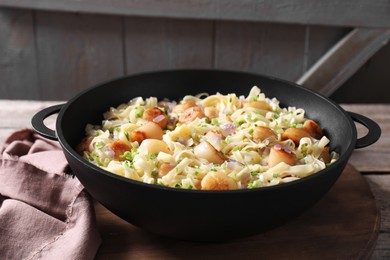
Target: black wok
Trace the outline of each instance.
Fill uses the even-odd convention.
[[[363,116],[345,111],[332,101],[312,91],[291,83],[270,77],[240,72],[209,70],[175,70],[141,74],[122,78],[95,86],[79,94],[63,105],[53,106],[39,112],[32,118],[32,124],[35,130],[42,135],[60,142],[72,171],[93,197],[114,213],[125,220],[147,231],[166,236],[185,240],[212,241],[232,239],[255,234],[282,224],[300,214],[315,204],[333,185],[343,170],[353,150],[371,145],[380,137],[380,128],[375,122]],[[177,100],[188,94],[197,94],[201,92],[246,95],[254,84],[259,86],[266,96],[279,98],[282,106],[294,106],[304,108],[308,117],[318,122],[323,128],[327,137],[331,140],[330,147],[341,155],[339,160],[326,169],[297,181],[270,187],[244,190],[222,191],[199,191],[169,188],[137,182],[108,172],[86,161],[75,151],[75,147],[83,139],[86,123],[101,124],[102,114],[112,106],[116,106],[138,96],[147,97],[167,98]],[[59,112],[54,132],[43,125],[43,120],[50,115]],[[354,120],[366,126],[369,132],[365,137],[358,139]]]

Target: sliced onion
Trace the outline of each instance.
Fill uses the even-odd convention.
[[[283,147],[279,144],[275,144],[274,149],[277,150],[281,150],[282,148]]]
[[[292,153],[292,150],[290,149],[291,145],[291,142],[289,140],[285,143],[284,150],[284,151],[288,153]]]
[[[233,171],[235,168],[235,163],[231,161],[230,160],[227,164],[227,168]]]
[[[110,158],[114,158],[115,154],[115,153],[111,147],[107,146],[102,149],[102,150],[105,155]]]
[[[158,123],[165,119],[165,116],[163,115],[158,115],[157,117],[153,118],[153,122]]]
[[[231,161],[227,162],[227,167],[228,169],[233,170],[237,167],[241,167],[244,165],[239,162],[234,160],[229,160]]]
[[[186,146],[190,147],[190,146],[194,145],[194,140],[191,138],[186,141]]]
[[[178,142],[184,145],[186,145],[186,139],[182,137],[179,137],[177,140]]]
[[[222,123],[221,128],[224,132],[225,133],[228,135],[232,134],[235,131],[236,127],[234,124],[230,123],[225,123],[227,124],[223,124]]]
[[[226,107],[222,110],[222,114],[227,114],[228,110],[228,107]]]

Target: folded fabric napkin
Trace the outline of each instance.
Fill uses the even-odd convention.
[[[0,259],[93,259],[101,242],[100,236],[97,227],[92,200],[76,177],[65,173],[70,171],[67,162],[58,143],[42,138],[29,129],[25,129],[12,134],[6,141],[0,155]]]

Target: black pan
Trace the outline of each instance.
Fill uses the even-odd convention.
[[[198,241],[217,241],[237,238],[258,233],[280,225],[292,219],[314,205],[332,186],[340,175],[354,149],[369,146],[380,138],[381,130],[377,124],[364,116],[345,111],[329,99],[309,90],[292,83],[266,76],[239,72],[211,70],[174,70],[141,74],[122,78],[95,86],[77,95],[65,104],[46,108],[35,115],[32,120],[33,128],[43,136],[59,141],[73,172],[93,197],[114,213],[125,220],[147,231],[174,238]],[[339,160],[326,169],[297,181],[270,187],[245,190],[221,191],[199,191],[169,188],[137,182],[108,172],[84,160],[74,149],[83,138],[86,123],[101,124],[103,113],[111,107],[127,102],[134,97],[141,96],[145,98],[152,96],[177,100],[188,94],[197,94],[201,92],[246,95],[254,85],[259,86],[266,96],[279,98],[282,106],[291,106],[302,107],[306,112],[306,116],[318,122],[323,128],[327,137],[331,140],[330,147],[341,155]],[[44,118],[59,112],[55,131],[48,129],[43,123]],[[365,137],[358,139],[354,120],[364,125],[370,130]]]

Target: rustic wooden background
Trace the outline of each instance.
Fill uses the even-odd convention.
[[[305,72],[332,46],[351,30],[351,26],[334,26],[331,21],[320,25],[289,24],[285,23],[215,19],[194,19],[162,17],[149,17],[106,14],[96,14],[50,10],[2,8],[0,10],[0,99],[66,100],[82,90],[97,83],[125,75],[146,71],[179,68],[211,68],[241,70],[271,75],[288,80],[295,81]],[[390,43],[380,50],[353,76],[330,97],[338,102],[349,103],[390,103]],[[381,24],[380,22],[367,20],[372,23]],[[382,22],[388,27],[387,21]]]

